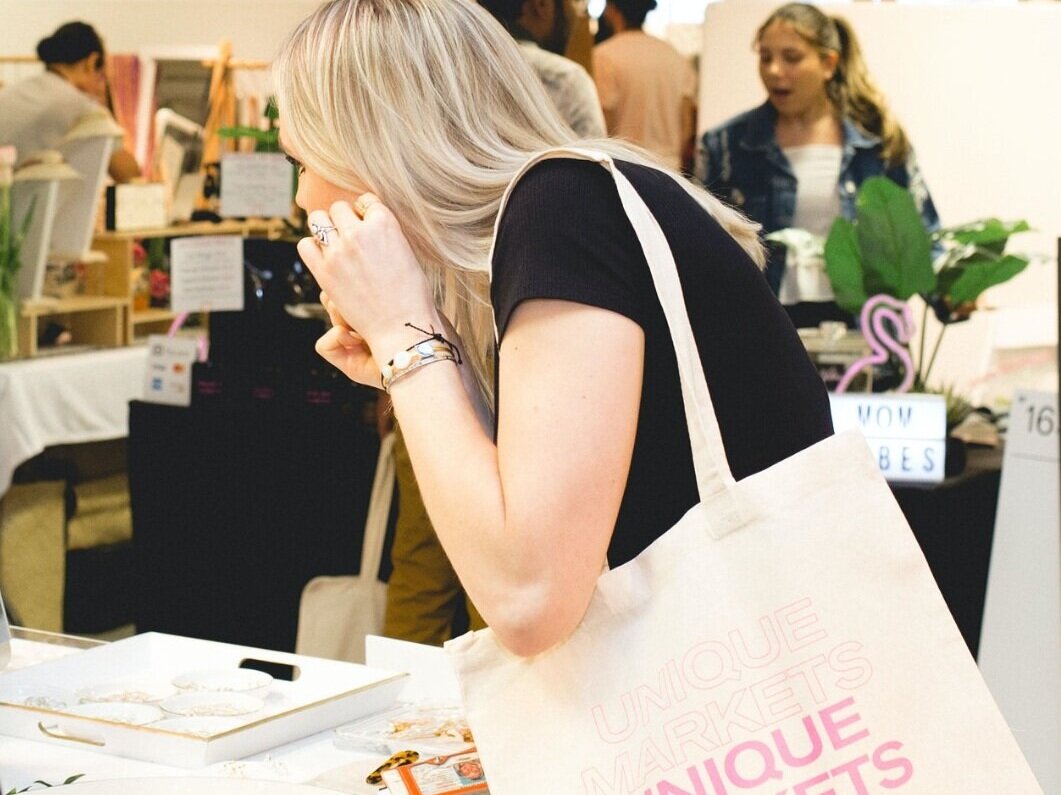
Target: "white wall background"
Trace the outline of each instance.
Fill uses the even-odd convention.
[[[1018,278],[984,295],[984,303],[1002,309],[978,312],[970,322],[948,328],[933,378],[970,387],[978,399],[992,399],[999,388],[1012,389],[1014,375],[990,377],[990,372],[1045,353],[1057,343],[1057,240],[1061,232],[1061,95],[1054,89],[1061,72],[1061,3],[956,6],[844,3],[831,10],[848,18],[859,34],[870,70],[912,139],[944,225],[955,225],[990,215],[1006,219],[1025,218],[1039,231],[1013,238],[1009,249],[1037,252],[1049,261],[1031,264]],[[752,47],[755,31],[776,4],[740,0],[707,6],[701,60],[700,129],[708,128],[765,100]],[[1056,390],[1056,365],[1043,363],[1024,372],[1031,385]],[[938,327],[931,325],[930,342]]]
[[[1,0],[0,5],[0,53],[6,55],[33,54],[37,42],[66,21],[83,20],[96,27],[110,50],[116,52],[138,52],[145,48],[159,48],[177,45],[215,45],[223,37],[233,40],[235,58],[271,59],[288,33],[319,4],[318,0]]]

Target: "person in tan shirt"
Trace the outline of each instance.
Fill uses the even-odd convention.
[[[656,0],[608,0],[601,18],[602,26],[611,28],[615,33],[594,48],[594,75],[609,134],[629,140],[656,154],[667,167],[679,169],[683,166],[683,148],[694,133],[696,76],[691,64],[668,43],[644,32],[642,26],[647,13],[656,6]]]

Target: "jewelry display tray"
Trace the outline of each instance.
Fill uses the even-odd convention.
[[[220,761],[241,759],[392,707],[408,675],[383,671],[356,664],[156,633],[145,633],[22,669],[0,673],[0,734],[185,768],[201,767]],[[62,690],[73,692],[105,682],[145,680],[168,682],[187,671],[218,668],[236,668],[246,661],[291,667],[292,681],[274,679],[262,697],[264,708],[240,718],[232,728],[204,737],[143,725],[139,726],[68,714],[58,710],[13,703],[9,693]]]

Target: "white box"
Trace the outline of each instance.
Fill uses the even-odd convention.
[[[391,707],[406,682],[407,674],[382,671],[355,664],[156,633],[147,633],[27,668],[0,674],[0,733],[8,735],[179,767],[201,767],[219,761],[243,758],[317,733]],[[168,682],[183,672],[214,668],[235,668],[246,659],[293,666],[300,672],[292,682],[275,680],[263,698],[266,706],[229,731],[202,737],[146,726],[135,726],[14,703],[13,692],[29,693],[35,686],[51,692],[58,688],[70,692],[107,682],[138,679]]]
[[[106,226],[107,230],[128,231],[151,229],[158,229],[166,226],[169,219],[166,203],[166,186],[161,183],[144,183],[140,184],[121,184],[108,186],[106,196]]]

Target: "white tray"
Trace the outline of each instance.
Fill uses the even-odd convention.
[[[174,766],[190,768],[247,757],[391,707],[405,683],[406,675],[376,670],[361,665],[155,633],[147,633],[19,670],[0,674],[0,733]],[[11,693],[41,688],[48,691],[58,687],[69,692],[115,680],[148,678],[167,682],[182,673],[198,669],[236,667],[247,659],[294,666],[300,672],[292,682],[277,680],[262,695],[264,708],[241,718],[238,726],[205,738],[146,726],[134,726],[106,720],[69,715],[61,711],[12,703]]]

